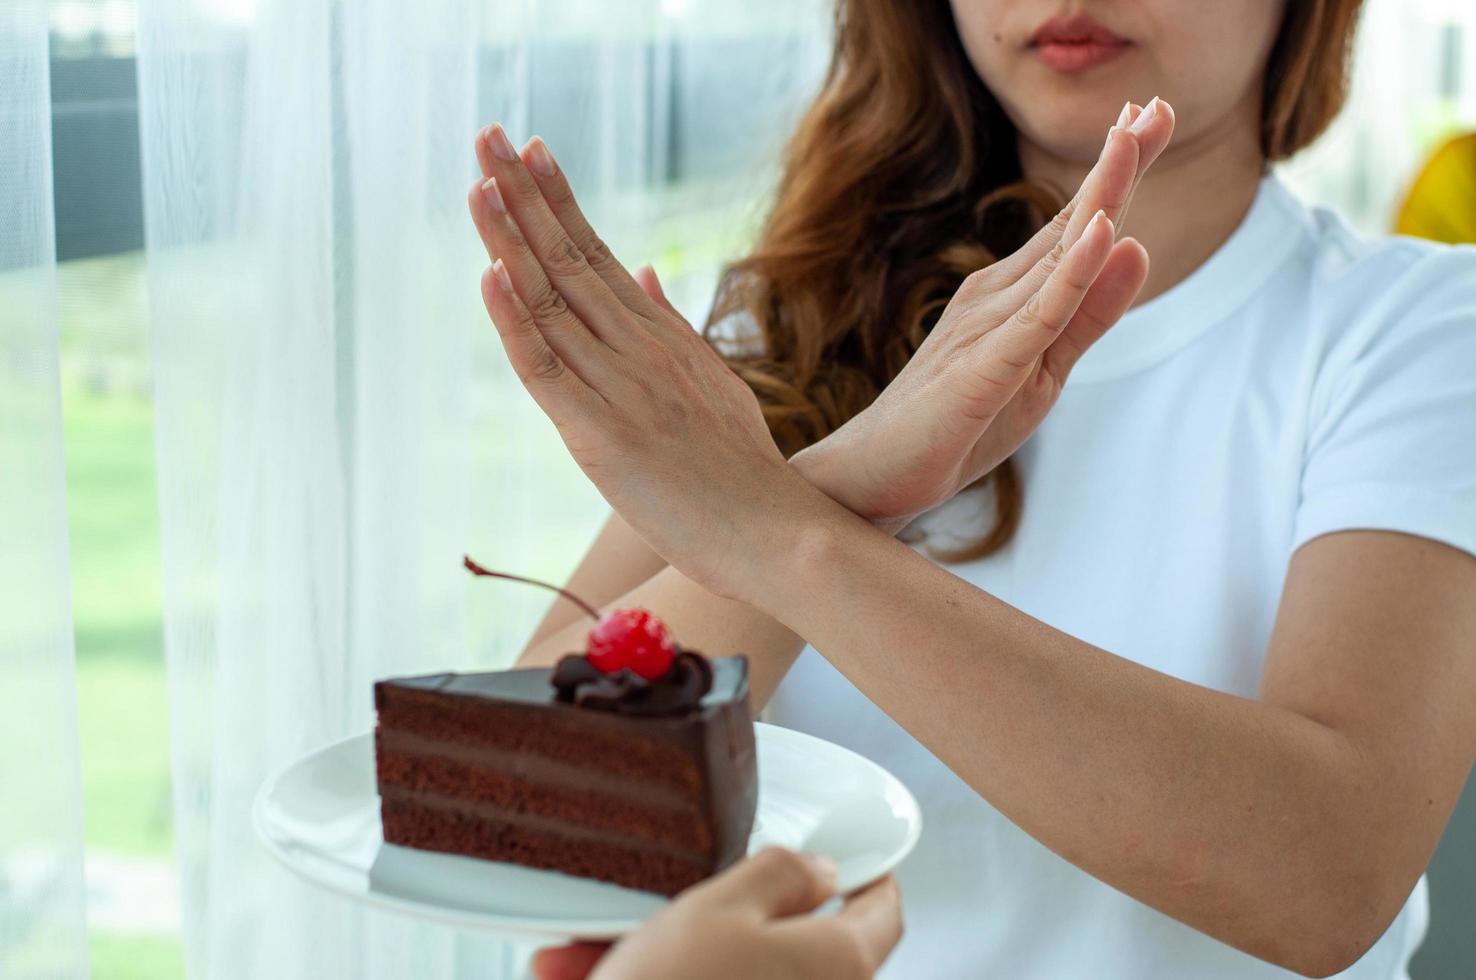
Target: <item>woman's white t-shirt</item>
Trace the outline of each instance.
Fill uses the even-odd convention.
[[[1236,695],[1254,697],[1290,557],[1308,539],[1345,529],[1385,529],[1429,537],[1476,554],[1476,249],[1357,236],[1330,212],[1305,207],[1273,176],[1265,179],[1246,218],[1221,249],[1184,282],[1126,315],[1078,364],[1053,411],[1017,455],[1026,498],[1023,521],[1009,548],[983,560],[947,566],[965,580],[1073,636],[1173,676]],[[899,871],[908,933],[881,975],[891,978],[1166,980],[1292,976],[1175,921],[1080,871],[1016,828],[872,703],[809,646],[770,703],[767,719],[850,747],[893,771],[918,796],[924,816],[923,839]],[[1422,878],[1397,920],[1346,977],[1400,979],[1427,926],[1426,889]],[[919,519],[917,525],[944,546],[974,539],[988,510],[972,490]],[[898,669],[905,671],[909,650],[896,650]],[[1399,670],[1399,650],[1389,650],[1389,670]]]

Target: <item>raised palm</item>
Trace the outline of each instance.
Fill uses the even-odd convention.
[[[1133,107],[1124,115],[1131,128],[1112,127],[1098,162],[1070,204],[1017,253],[969,276],[905,368],[869,407],[826,438],[795,456],[791,462],[819,487],[858,514],[893,528],[946,500],[1006,459],[1036,428],[1057,399],[1073,365],[1130,307],[1147,275],[1147,252],[1134,239],[1115,240],[1114,221],[1119,221],[1142,174],[1168,143],[1173,127],[1172,109],[1160,100],[1140,113]]]

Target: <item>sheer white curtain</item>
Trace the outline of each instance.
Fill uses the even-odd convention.
[[[266,775],[312,749],[371,727],[373,679],[390,674],[509,662],[545,601],[541,595],[470,587],[459,560],[468,548],[489,564],[558,578],[567,573],[604,513],[508,370],[479,303],[478,276],[486,261],[466,215],[465,196],[477,172],[471,144],[478,126],[500,118],[518,138],[539,132],[549,141],[617,251],[630,261],[656,260],[678,296],[703,296],[744,230],[774,148],[824,63],[823,5],[622,2],[578,3],[364,0],[140,0],[137,41],[177,831],[188,974],[200,978],[518,976],[522,951],[363,910],[299,884],[269,863],[250,830],[251,799]]]
[[[37,0],[13,0],[0,7],[0,679],[0,884],[0,977],[73,979],[87,974],[78,739],[58,359],[46,4]]]
[[[370,727],[373,678],[462,660],[456,560],[464,531],[465,350],[471,317],[449,189],[463,184],[464,160],[449,152],[453,133],[471,130],[466,5],[279,3],[257,8],[165,0],[140,6],[138,48],[150,308],[154,343],[158,460],[176,809],[187,963],[193,977],[450,976],[459,953],[453,937],[370,915],[297,885],[263,859],[248,822],[253,794],[265,775],[315,747]]]

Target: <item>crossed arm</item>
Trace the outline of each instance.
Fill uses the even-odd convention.
[[[749,650],[761,698],[770,694],[808,638],[844,675],[1009,818],[1080,868],[1164,912],[1245,951],[1307,975],[1328,975],[1350,966],[1386,929],[1426,864],[1453,809],[1476,749],[1470,694],[1475,688],[1476,560],[1445,545],[1396,533],[1345,532],[1314,539],[1298,551],[1291,565],[1257,700],[1239,698],[1171,678],[1069,637],[978,591],[880,532],[852,525],[812,535],[796,555],[793,573],[761,607],[779,612],[788,627],[754,607],[713,596],[669,566],[622,594],[624,565],[604,561],[631,532],[614,516],[575,577],[615,606],[641,605],[656,611],[697,648]],[[541,662],[580,646],[586,626],[553,611],[529,646],[524,662]],[[898,648],[911,650],[905,669],[895,658]]]
[[[636,543],[644,539],[613,518],[572,585],[601,604],[650,607],[697,649],[744,649],[753,658],[755,697],[767,699],[807,639],[858,688],[1020,827],[1084,870],[1165,913],[1249,953],[1313,976],[1334,973],[1355,961],[1387,928],[1434,849],[1476,752],[1476,713],[1469,708],[1476,672],[1470,637],[1476,636],[1476,558],[1433,541],[1390,532],[1341,532],[1307,542],[1291,561],[1257,699],[1241,698],[1180,681],[1065,635],[958,579],[807,485],[785,490],[797,503],[757,531],[765,542],[740,600],[722,598]],[[585,627],[556,607],[527,651],[523,662],[545,662],[580,645]],[[516,215],[543,192],[519,160],[485,160]],[[529,244],[496,233],[485,236],[500,253]],[[911,651],[900,671],[897,649]]]

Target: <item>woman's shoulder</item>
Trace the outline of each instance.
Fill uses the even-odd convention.
[[[1313,399],[1314,416],[1331,418],[1361,402],[1365,413],[1402,411],[1410,399],[1435,399],[1417,412],[1434,429],[1446,424],[1469,428],[1476,420],[1476,246],[1443,244],[1405,236],[1360,234],[1329,209],[1314,208],[1309,293],[1315,326],[1316,377]]]
[[[1305,204],[1282,185],[1274,191],[1287,220],[1283,226],[1300,240],[1284,267],[1277,296],[1264,296],[1298,325],[1295,335],[1311,369],[1311,417],[1332,419],[1338,407],[1363,401],[1370,411],[1391,398],[1395,402],[1415,392],[1440,392],[1452,411],[1469,425],[1476,395],[1476,246],[1444,244],[1400,235],[1363,234],[1330,207]],[[1287,319],[1271,316],[1265,329],[1287,337]]]
[[[1286,206],[1295,209],[1305,235],[1298,263],[1312,340],[1324,366],[1331,370],[1411,344],[1426,344],[1445,349],[1453,356],[1476,356],[1471,347],[1476,344],[1476,245],[1453,245],[1398,235],[1376,235],[1359,232],[1330,207],[1304,205],[1292,198]]]
[[[1314,288],[1341,292],[1370,301],[1394,314],[1404,309],[1434,309],[1443,304],[1476,302],[1476,244],[1455,245],[1402,235],[1368,234],[1358,231],[1333,209],[1319,205],[1305,207],[1304,219],[1308,232],[1307,245]]]

